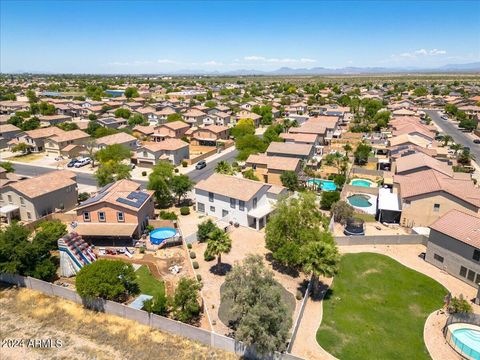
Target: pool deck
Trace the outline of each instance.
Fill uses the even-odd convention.
[[[443,334],[442,330],[449,315],[442,311],[435,311],[430,314],[426,321],[424,328],[424,341],[429,353],[433,360],[459,360],[463,358],[448,344]]]

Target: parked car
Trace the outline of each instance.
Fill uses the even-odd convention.
[[[72,159],[67,165],[67,167],[74,167],[75,165],[78,161],[77,159]]]
[[[204,160],[199,161],[196,165],[195,168],[198,170],[205,168],[207,165],[206,161]]]
[[[473,143],[478,144],[480,144],[480,139],[475,139],[474,138]]]
[[[79,168],[91,163],[91,159],[87,157],[83,158],[80,158],[74,165],[75,168]]]

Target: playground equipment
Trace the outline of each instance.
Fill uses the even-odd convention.
[[[97,258],[89,244],[82,239],[81,236],[74,232],[71,232],[58,240],[58,245],[60,253],[60,266],[61,276],[68,277],[74,276],[84,266],[90,264],[96,260]]]

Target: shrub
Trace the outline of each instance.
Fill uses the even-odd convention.
[[[163,211],[163,209],[160,213],[160,218],[164,220],[177,220],[177,215],[173,212]]]
[[[191,251],[190,254],[189,253],[191,259],[195,259],[196,257],[196,253],[193,251]]]
[[[146,250],[144,246],[142,246],[141,248],[140,246],[139,252],[142,254],[144,254]]]
[[[180,210],[181,215],[184,215],[185,216],[190,214],[190,210],[189,207],[181,207]]]
[[[197,261],[193,261],[193,263],[192,264],[194,269],[198,269],[199,267],[199,265]]]
[[[182,166],[183,167],[187,167],[188,166],[188,162],[185,160],[184,160],[181,162]]]
[[[188,243],[187,246],[188,249],[192,249],[192,244],[190,243]]]
[[[177,169],[176,167],[174,170],[175,173],[178,173],[179,171],[178,167]]]
[[[301,291],[299,290],[297,290],[296,294],[296,298],[297,300],[301,300],[303,297],[303,295]]]
[[[197,274],[196,277],[199,282],[202,281],[202,276],[199,274]]]
[[[215,256],[208,252],[205,252],[204,255],[204,260],[208,262],[214,260],[215,258]]]
[[[336,201],[331,207],[331,211],[334,216],[335,222],[340,223],[343,225],[345,225],[348,218],[352,217],[354,213],[354,209],[351,205],[344,201]]]
[[[321,200],[320,204],[322,209],[326,210],[330,210],[333,204],[334,203],[340,200],[340,193],[336,191],[323,191],[321,196]]]
[[[88,193],[87,192],[83,192],[78,194],[78,202],[82,202],[87,200],[90,197]]]
[[[199,242],[203,242],[207,240],[208,239],[208,235],[218,227],[213,223],[214,222],[210,219],[205,221],[198,225],[197,236],[197,238]]]
[[[150,232],[154,230],[154,226],[152,225],[147,225],[146,228],[147,231]]]
[[[146,171],[142,171],[141,175],[144,176],[148,175],[147,174],[147,172]]]
[[[448,310],[448,312],[452,314],[455,313],[472,313],[472,307],[468,301],[463,298],[463,294],[462,296],[461,294],[459,298],[455,297],[452,298],[449,305]]]

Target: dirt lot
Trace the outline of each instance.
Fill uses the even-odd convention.
[[[130,320],[123,319],[115,316],[86,310],[79,305],[59,298],[54,299],[32,290],[0,287],[0,339],[45,339],[61,340],[61,347],[37,348],[23,346],[12,348],[4,347],[0,348],[0,359],[36,359],[143,359],[236,359],[235,355],[220,351],[180,337],[153,329]]]

